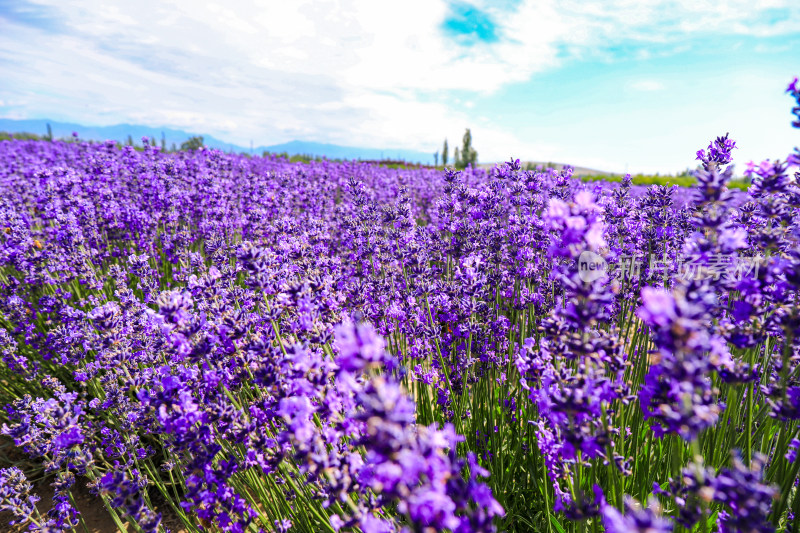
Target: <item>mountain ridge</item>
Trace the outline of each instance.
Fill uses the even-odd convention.
[[[0,131],[11,133],[32,133],[44,135],[49,123],[55,138],[70,137],[76,131],[82,139],[99,141],[110,140],[125,142],[130,134],[136,144],[141,144],[141,137],[154,138],[159,145],[163,134],[168,147],[174,143],[178,146],[192,136],[202,136],[206,146],[228,152],[261,154],[265,151],[273,153],[286,153],[290,155],[306,155],[324,157],[331,159],[358,159],[367,160],[396,159],[416,163],[433,164],[433,154],[416,150],[383,148],[370,148],[347,146],[309,141],[294,140],[284,143],[266,146],[245,147],[218,139],[210,135],[165,127],[153,127],[128,123],[105,126],[89,126],[75,123],[55,121],[46,119],[14,119],[0,117]]]

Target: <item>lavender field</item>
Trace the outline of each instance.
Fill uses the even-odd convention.
[[[577,182],[567,170],[522,171],[515,160],[488,170],[391,169],[353,162],[290,163],[279,158],[232,155],[206,149],[167,154],[145,142],[143,152],[109,143],[0,141],[0,394],[3,452],[0,462],[0,517],[21,531],[84,531],[73,494],[87,488],[118,529],[253,532],[562,532],[797,531],[800,431],[800,200],[798,154],[747,168],[753,183],[747,192],[728,190],[736,142],[724,135],[698,153],[697,186],[691,189]],[[39,487],[52,485],[52,505],[37,505]],[[796,79],[789,92],[800,102]]]

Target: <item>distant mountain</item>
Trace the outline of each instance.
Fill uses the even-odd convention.
[[[136,144],[141,144],[141,137],[154,138],[159,145],[163,135],[169,148],[174,143],[178,146],[192,136],[202,135],[206,146],[228,152],[249,153],[252,149],[223,141],[206,134],[189,132],[170,128],[157,128],[139,125],[125,124],[106,126],[89,126],[38,119],[29,119],[21,120],[0,118],[0,130],[11,133],[24,132],[46,135],[48,122],[55,138],[69,137],[76,131],[81,139],[103,141],[108,139],[124,142],[131,136]],[[388,159],[403,160],[416,163],[433,163],[433,155],[425,152],[401,149],[383,149],[352,147],[295,140],[287,143],[269,146],[260,146],[253,148],[253,153],[260,154],[266,151],[274,153],[286,153],[290,155],[307,155],[323,157],[331,159],[356,159],[369,160]]]
[[[168,128],[156,128],[139,125],[123,124],[107,126],[88,126],[77,124],[52,121],[44,119],[33,119],[19,120],[0,118],[0,131],[13,132],[25,132],[45,135],[47,131],[47,123],[51,126],[54,138],[70,137],[76,131],[82,139],[99,141],[110,140],[125,142],[130,134],[136,144],[141,144],[141,137],[155,138],[160,144],[163,132],[168,147],[174,143],[178,146],[189,138],[199,134]],[[203,135],[205,146],[226,151],[249,152],[249,148],[245,148],[219,140],[209,135]]]

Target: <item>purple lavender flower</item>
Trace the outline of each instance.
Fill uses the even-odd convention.
[[[158,531],[161,519],[161,515],[153,512],[144,502],[141,492],[141,485],[147,486],[147,480],[132,478],[125,472],[117,471],[110,471],[100,478],[96,486],[99,493],[109,498],[111,506],[121,511],[123,516],[127,516],[134,520],[143,531],[149,533]]]
[[[736,147],[736,143],[728,138],[728,133],[725,136],[717,138],[708,145],[707,151],[699,150],[696,159],[701,161],[705,170],[709,171],[730,163],[732,159],[731,152]]]
[[[341,325],[336,328],[335,339],[335,345],[339,351],[337,362],[341,369],[348,372],[359,372],[369,368],[380,368],[390,360],[385,351],[385,344],[382,338],[378,335],[373,326],[365,323],[354,325]]]
[[[490,491],[476,478],[489,474],[470,456],[468,460],[470,475],[465,480],[463,471],[468,462],[455,457],[456,445],[464,439],[456,434],[452,424],[437,430],[435,425],[414,427],[415,404],[393,380],[377,376],[368,381],[357,397],[357,408],[347,416],[364,424],[362,436],[357,443],[366,449],[365,462],[357,467],[355,478],[360,485],[370,488],[387,502],[396,502],[397,510],[418,528],[445,529],[456,531],[495,531],[494,518],[503,514],[503,509],[493,498]],[[342,371],[349,369],[364,371],[374,362],[384,360],[383,343],[371,327],[349,323],[341,325],[336,332],[340,353],[336,363],[343,361]],[[386,525],[368,513],[359,518],[362,530],[381,530]]]
[[[789,444],[789,449],[785,455],[786,460],[792,463],[796,461],[798,456],[798,450],[800,450],[800,439],[794,437]]]
[[[13,373],[32,378],[35,374],[35,363],[28,358],[20,354],[18,344],[15,339],[10,336],[6,330],[0,328],[0,359],[8,368]]]
[[[798,85],[798,79],[796,76],[792,81],[787,87],[786,92],[790,94],[796,100],[797,104],[792,110],[792,114],[794,114],[797,119],[792,122],[792,126],[796,128],[800,128],[800,89]]]
[[[658,436],[668,433],[677,433],[687,440],[694,439],[703,430],[715,424],[722,407],[717,401],[708,374],[713,367],[704,352],[710,349],[712,344],[705,327],[708,305],[699,291],[688,293],[679,287],[671,294],[661,290],[646,288],[642,291],[643,307],[639,310],[640,315],[653,330],[660,356],[649,370],[639,394],[640,404],[646,418],[651,418],[658,423],[652,427]]]
[[[604,506],[602,511],[603,523],[606,533],[666,533],[673,531],[673,525],[670,520],[661,516],[661,507],[655,498],[649,499],[647,507],[643,507],[633,498],[627,495],[624,500],[624,516],[615,508],[609,505]]]
[[[738,454],[734,454],[733,463],[733,468],[723,470],[713,479],[711,486],[714,491],[714,499],[724,505],[730,511],[720,516],[720,531],[724,533],[731,533],[741,531],[750,531],[762,533],[770,533],[776,529],[768,520],[773,500],[777,493],[777,488],[763,483],[764,469],[766,458],[758,454],[754,456],[749,467],[745,465]]]
[[[448,530],[458,533],[527,527],[518,515],[505,517],[499,500],[515,511],[529,505],[531,521],[549,500],[561,528],[583,519],[609,530],[670,530],[671,522],[691,529],[717,512],[722,529],[769,529],[764,517],[785,524],[795,491],[796,442],[777,453],[800,410],[797,350],[800,277],[800,191],[789,169],[798,157],[748,166],[753,185],[748,193],[733,193],[731,157],[736,145],[725,135],[700,151],[695,190],[608,184],[587,184],[573,178],[572,168],[524,170],[517,159],[488,171],[475,168],[439,173],[432,169],[395,169],[354,162],[293,163],[279,156],[245,157],[206,149],[177,153],[86,142],[0,142],[0,404],[0,423],[21,451],[41,461],[56,490],[53,507],[40,526],[68,530],[80,520],[69,496],[81,476],[90,474],[113,507],[148,531],[159,526],[145,496],[154,487],[193,525],[223,531],[313,529],[420,532]],[[658,257],[640,271],[583,280],[574,262],[589,251],[620,271],[631,258]],[[610,508],[603,493],[653,483],[672,517],[662,517],[651,499],[644,508],[626,497],[624,509]],[[769,451],[772,465],[719,467],[727,446],[746,443]],[[765,258],[763,268],[742,279],[712,275],[720,257],[738,261]],[[703,279],[679,279],[674,263],[689,254]],[[688,445],[666,433],[694,442],[707,456],[683,466]],[[685,466],[677,482],[663,479]],[[17,504],[27,510],[23,485]]]
[[[14,516],[8,525],[24,524],[31,520],[36,510],[36,504],[39,500],[39,497],[31,493],[32,486],[22,471],[16,467],[0,469],[0,511],[9,512]]]

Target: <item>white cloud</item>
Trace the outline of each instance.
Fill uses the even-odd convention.
[[[497,22],[498,42],[465,47],[444,35],[440,27],[450,9],[444,0],[408,0],[400,3],[365,0],[279,2],[275,1],[175,2],[139,0],[98,9],[93,1],[36,0],[58,23],[62,32],[46,32],[10,19],[0,37],[0,67],[5,81],[0,89],[0,115],[37,115],[100,124],[127,121],[192,129],[241,144],[281,142],[295,138],[377,147],[405,147],[435,151],[446,133],[454,140],[470,124],[484,156],[498,159],[533,149],[502,125],[479,120],[480,106],[454,106],[447,96],[450,90],[486,95],[508,84],[527,80],[540,71],[558,66],[565,58],[603,55],[608,45],[622,42],[665,43],[679,48],[686,36],[696,34],[779,35],[797,31],[800,10],[788,1],[752,2],[737,0],[730,2],[683,0],[666,2],[550,0],[525,1],[509,10],[486,0],[477,4]],[[655,91],[664,87],[658,80],[639,80],[630,85],[636,90]],[[533,148],[556,154],[554,145]]]
[[[655,80],[639,80],[632,83],[631,86],[634,89],[640,91],[653,92],[662,90],[665,88],[663,83],[659,81]]]

